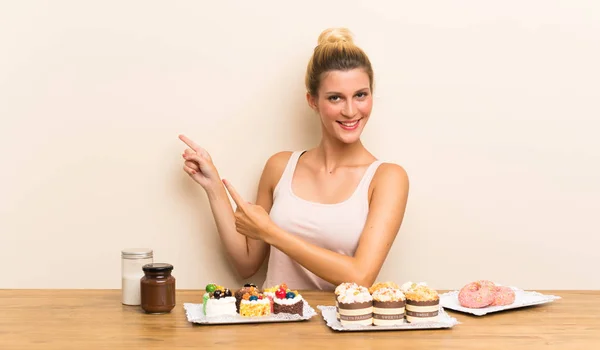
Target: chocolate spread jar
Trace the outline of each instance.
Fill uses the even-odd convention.
[[[151,263],[143,266],[144,276],[140,279],[141,299],[141,306],[144,311],[155,314],[166,313],[170,312],[175,306],[175,279],[171,274],[173,267],[172,265],[163,263]]]

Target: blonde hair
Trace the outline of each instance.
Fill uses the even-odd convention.
[[[370,60],[364,51],[354,44],[351,32],[346,28],[329,28],[322,32],[318,38],[318,44],[315,48],[312,56],[309,61],[305,78],[305,82],[307,90],[311,95],[316,96],[324,73],[335,70],[345,71],[358,68],[362,69],[368,74],[371,91],[373,88],[373,72]]]

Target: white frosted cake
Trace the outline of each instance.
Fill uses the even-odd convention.
[[[235,304],[236,300],[229,289],[213,284],[208,284],[206,290],[203,296],[203,312],[208,317],[231,315],[237,315]]]
[[[237,314],[235,306],[235,297],[226,297],[221,299],[208,299],[204,305],[204,312],[207,317],[216,316],[228,315],[232,315],[232,316]]]

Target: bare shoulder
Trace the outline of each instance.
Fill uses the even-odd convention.
[[[408,175],[405,169],[401,166],[397,164],[393,163],[382,163],[378,168],[375,174],[373,179],[376,185],[382,184],[386,185],[395,183],[408,185]]]
[[[384,193],[392,193],[395,195],[405,195],[408,193],[409,183],[409,178],[405,169],[400,165],[393,163],[381,163],[375,173],[370,187],[371,193],[375,192]],[[383,192],[378,190],[383,189]]]
[[[292,151],[282,151],[272,155],[267,161],[264,168],[264,172],[272,175],[276,175],[276,177],[280,177],[284,170],[292,154]]]
[[[261,184],[264,189],[272,192],[279,181],[282,175],[293,152],[289,151],[281,151],[270,156],[265,165],[262,173],[261,180]]]

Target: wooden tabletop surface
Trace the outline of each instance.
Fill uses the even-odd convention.
[[[177,291],[177,307],[170,314],[147,315],[138,307],[120,305],[120,290],[0,290],[0,349],[81,349],[86,350],[112,348],[121,349],[198,349],[206,345],[225,349],[244,347],[251,349],[306,349],[315,348],[368,349],[490,349],[600,349],[600,291],[540,291],[545,294],[559,295],[561,299],[548,304],[491,314],[479,317],[446,310],[461,323],[450,329],[433,330],[359,332],[336,332],[326,326],[316,305],[334,305],[333,293],[303,291],[304,298],[319,314],[307,321],[283,323],[207,326],[188,323],[182,303],[201,303],[202,291]]]

